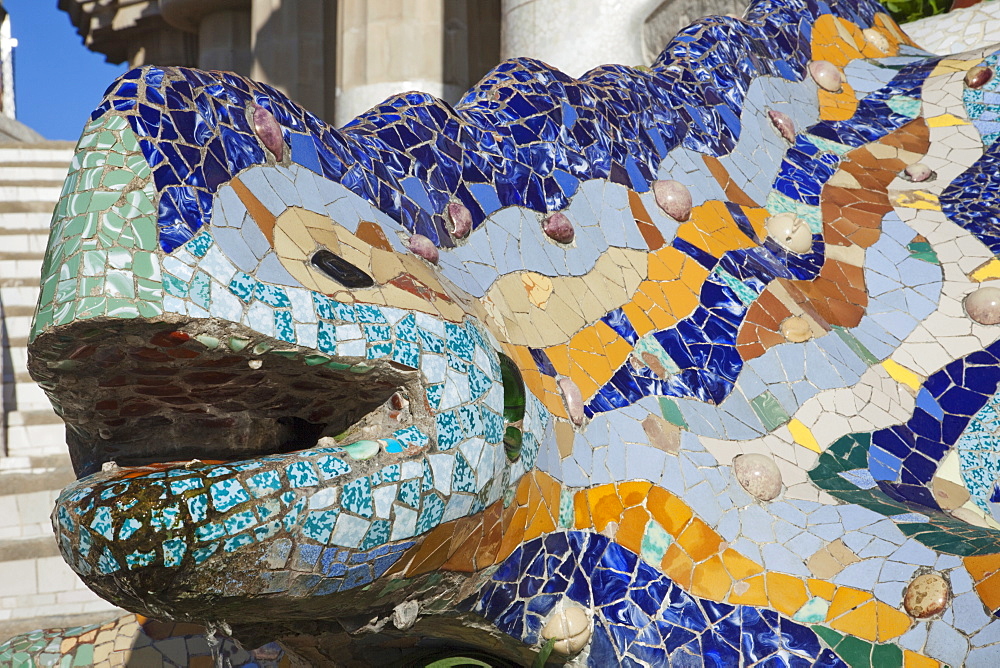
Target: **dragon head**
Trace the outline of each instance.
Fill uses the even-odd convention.
[[[272,89],[228,74],[145,67],[115,81],[84,132],[54,217],[31,344],[30,370],[66,422],[68,443],[79,480],[63,491],[52,518],[64,557],[91,588],[122,607],[161,617],[248,623],[367,613],[398,598],[369,587],[434,526],[482,511],[503,496],[532,465],[550,417],[541,403],[526,391],[519,370],[493,332],[482,304],[439,274],[438,246],[462,243],[471,231],[471,212],[460,204],[447,205],[445,215],[413,217],[409,202],[380,199],[384,184],[372,184],[369,199],[357,195],[362,150]],[[394,165],[368,166],[368,173],[390,173]]]

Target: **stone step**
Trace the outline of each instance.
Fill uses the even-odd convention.
[[[6,229],[0,236],[0,258],[7,259],[17,259],[10,254],[29,254],[40,261],[43,257],[48,240],[48,229],[41,230],[14,230]],[[4,220],[0,220],[0,227],[4,224]]]
[[[0,495],[0,540],[19,540],[52,535],[49,517],[55,501],[62,487],[52,477],[50,486],[40,482],[29,491]],[[0,482],[10,476],[17,478],[16,474],[7,472],[0,475]],[[40,474],[40,478],[44,480],[44,474]]]
[[[65,424],[58,423],[15,425],[8,425],[7,434],[7,456],[13,458],[66,455],[67,451],[65,436]],[[18,411],[7,416],[16,418]]]
[[[8,338],[27,338],[30,332],[32,316],[30,315],[16,316],[6,315],[5,320]],[[2,263],[0,263],[0,272],[2,272]]]
[[[31,266],[37,267],[34,273],[40,274],[42,261],[44,257],[44,252],[6,252],[0,251],[0,262],[9,262],[22,261],[26,263],[21,266],[24,268]]]
[[[23,382],[29,380],[28,376],[22,374],[27,374],[27,357],[28,355],[26,346],[11,346],[6,349],[10,362],[10,369],[5,368],[3,381],[5,385],[13,382]]]
[[[73,625],[108,621],[125,613],[89,590],[58,554],[57,555],[0,562],[4,576],[0,581],[0,639],[38,628],[57,628],[66,624]]]
[[[60,196],[62,188],[62,182],[50,181],[31,181],[22,183],[16,182],[0,182],[0,201],[14,202],[29,201],[49,201],[53,203],[53,209]]]
[[[60,490],[77,478],[73,471],[68,455],[64,453],[58,457],[42,458],[30,458],[27,464],[29,468],[0,470],[0,485],[4,496],[27,494],[47,490]],[[55,466],[50,464],[57,461]]]
[[[69,162],[56,161],[52,162],[39,162],[0,163],[0,181],[56,181],[61,183],[67,176],[69,168]]]
[[[35,538],[21,539],[12,539],[0,540],[0,563],[42,557],[59,556],[58,546],[53,536],[40,536]]]
[[[51,219],[54,206],[49,203],[44,203],[48,205],[47,211],[29,212],[25,211],[0,213],[0,236],[24,234],[32,233],[47,236],[51,227]]]
[[[41,388],[30,377],[23,380],[19,380],[15,383],[14,390],[14,406],[10,406],[6,407],[9,412],[15,410],[20,412],[29,411],[45,411],[50,409],[51,404]],[[21,374],[15,371],[15,378]]]
[[[16,410],[8,412],[8,426],[38,426],[55,425],[62,429],[64,424],[61,418],[55,413],[50,404],[43,409],[39,410]]]
[[[8,621],[0,621],[0,643],[14,636],[22,634],[38,629],[70,628],[104,624],[128,613],[126,611],[115,608],[87,613],[46,615],[27,618],[13,618]]]
[[[32,316],[34,312],[34,305],[14,304],[8,304],[5,300],[4,305],[4,312],[6,317]]]
[[[71,470],[72,466],[67,451],[58,454],[46,456],[21,456],[0,458],[0,477],[10,474],[42,474],[61,469]]]
[[[11,287],[33,287],[37,290],[40,285],[40,278],[41,268],[40,264],[36,262],[18,261],[6,261],[0,260],[0,288]]]
[[[44,213],[48,215],[50,219],[55,208],[57,201],[53,200],[41,199],[42,200],[20,201],[0,201],[0,216],[4,216],[11,213]]]
[[[21,381],[20,374],[26,373],[27,367],[27,350],[25,346],[10,346],[8,349],[12,367],[16,370],[11,376],[12,378],[16,376]]]
[[[33,144],[5,144],[0,150],[0,163],[62,163],[68,166],[72,160],[75,143],[68,141],[64,142],[48,142]]]
[[[34,309],[37,303],[38,295],[38,288],[31,286],[6,286],[0,288],[0,301],[3,304],[5,313],[9,313],[11,309],[23,307]]]

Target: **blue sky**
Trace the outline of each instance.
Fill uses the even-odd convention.
[[[100,102],[102,93],[115,77],[126,71],[126,65],[116,66],[105,63],[103,55],[88,51],[65,13],[56,8],[57,0],[2,0],[10,15],[12,35],[20,42],[14,53],[17,118],[49,139],[77,140],[90,113]]]

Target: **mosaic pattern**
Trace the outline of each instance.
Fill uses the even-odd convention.
[[[282,648],[275,643],[247,652],[227,638],[214,639],[208,636],[204,627],[193,624],[161,622],[136,615],[129,615],[105,624],[65,629],[57,633],[41,631],[32,632],[4,644],[0,651],[0,663],[15,668],[28,668],[36,666],[185,666],[191,668],[212,668],[217,665],[216,657],[247,668],[288,668],[293,665]]]
[[[987,666],[1000,651],[1000,466],[997,401],[1000,372],[997,200],[997,54],[988,49],[942,58],[919,51],[874,2],[756,1],[744,20],[710,17],[680,32],[650,69],[605,65],[576,80],[527,58],[503,62],[454,108],[421,93],[396,96],[337,131],[271,88],[224,73],[149,67],[129,72],[112,85],[85,129],[53,222],[33,331],[31,370],[67,423],[68,443],[80,478],[60,495],[52,521],[66,562],[100,595],[144,615],[218,623],[236,641],[186,627],[163,633],[210,638],[218,655],[280,639],[283,650],[267,661],[371,659],[379,650],[417,666],[427,651],[475,649],[521,666],[550,648],[580,665]],[[121,662],[149,631],[126,618],[115,627],[31,633],[0,646],[0,658],[45,665]],[[246,651],[230,663],[266,665]],[[95,658],[113,635],[115,652]]]

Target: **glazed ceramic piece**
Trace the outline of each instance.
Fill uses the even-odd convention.
[[[889,53],[891,46],[888,39],[883,32],[873,27],[874,28],[867,28],[862,31],[865,41],[880,52],[884,54]]]
[[[462,239],[468,236],[472,228],[472,216],[470,211],[464,204],[453,202],[448,204],[447,211],[449,219],[451,223],[451,232],[457,238]]]
[[[787,341],[794,343],[802,343],[812,338],[812,332],[811,327],[806,319],[800,316],[790,316],[781,322],[780,333],[784,336]]]
[[[284,157],[284,143],[280,126],[271,112],[267,109],[255,104],[252,108],[252,119],[255,131],[262,144],[270,151],[276,161],[281,162]]]
[[[573,604],[556,608],[556,610],[541,631],[541,638],[554,640],[553,648],[555,652],[564,655],[576,654],[586,647],[592,635],[592,628],[591,615],[583,607]]]
[[[409,250],[416,255],[434,264],[438,263],[439,255],[438,249],[428,237],[420,234],[414,234],[409,238],[408,245]]]

